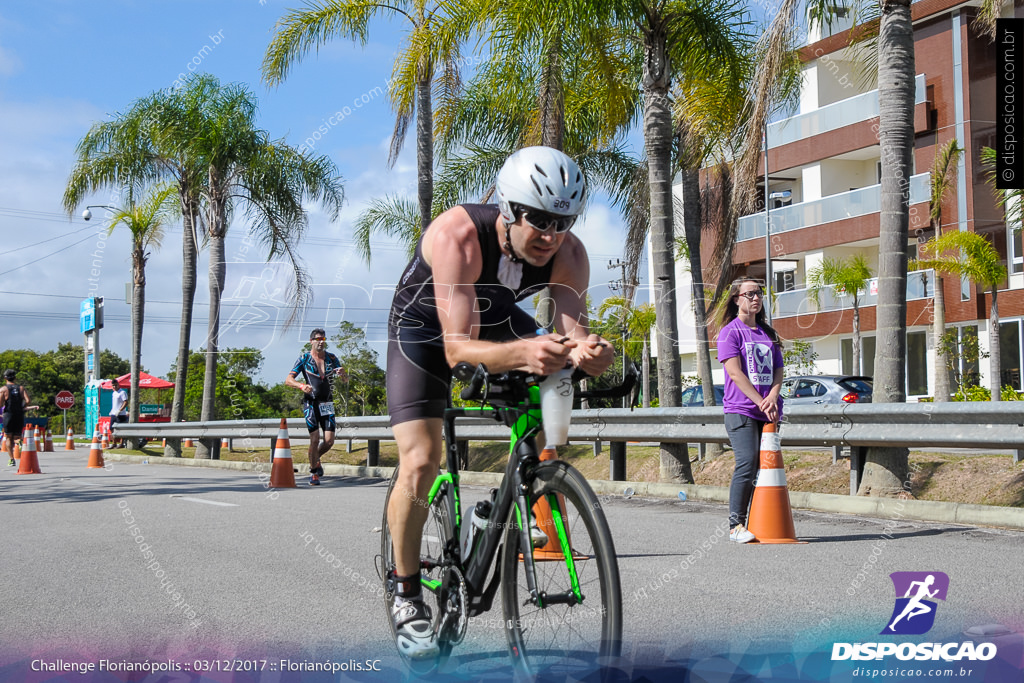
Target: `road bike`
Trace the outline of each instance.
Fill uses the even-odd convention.
[[[516,674],[555,680],[579,679],[596,668],[609,665],[620,654],[622,633],[621,591],[615,548],[602,507],[585,478],[572,466],[560,460],[541,460],[536,438],[543,427],[539,385],[544,378],[517,370],[490,375],[485,367],[461,363],[452,370],[455,376],[468,384],[460,394],[465,401],[480,403],[479,407],[447,409],[444,415],[446,470],[439,473],[426,499],[415,502],[429,508],[421,546],[421,580],[426,599],[432,600],[434,631],[441,654],[435,665],[440,667],[466,634],[470,619],[490,610],[500,585],[504,632]],[[511,429],[510,456],[501,484],[490,492],[491,511],[486,526],[476,533],[464,557],[461,543],[464,523],[461,497],[456,419],[463,416],[486,417],[503,423]],[[381,567],[389,618],[394,591],[394,555],[386,511],[392,495],[414,495],[398,489],[396,469],[388,489],[382,526]],[[635,378],[631,375],[622,385],[610,389],[576,393],[581,398],[611,398],[630,394]]]

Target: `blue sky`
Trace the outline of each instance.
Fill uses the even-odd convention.
[[[286,299],[267,282],[282,283],[281,268],[263,266],[263,254],[247,240],[245,224],[236,220],[228,239],[229,279],[221,347],[257,346],[267,357],[260,377],[272,384],[283,379],[313,324],[329,326],[341,317],[366,328],[368,338],[383,357],[384,322],[395,282],[407,258],[402,248],[377,239],[371,268],[352,253],[352,223],[370,199],[390,193],[413,194],[415,186],[413,137],[393,170],[385,165],[394,118],[384,91],[404,28],[397,22],[374,24],[366,46],[339,39],[306,57],[279,88],[269,89],[260,81],[259,68],[275,22],[296,1],[260,0],[105,0],[87,3],[69,0],[15,0],[0,7],[0,254],[2,347],[48,350],[63,342],[83,343],[78,324],[79,301],[91,293],[106,297],[106,320],[100,344],[127,359],[130,354],[130,307],[125,302],[125,284],[130,281],[127,232],[120,227],[107,239],[102,209],[87,223],[78,214],[70,221],[62,212],[61,195],[72,166],[75,145],[94,122],[106,120],[151,91],[169,87],[191,71],[212,73],[223,82],[243,82],[258,96],[260,126],[296,147],[308,143],[333,160],[344,179],[346,202],[340,220],[333,223],[311,206],[310,231],[299,252],[315,283],[315,304],[299,328],[280,329]],[[150,373],[165,376],[176,354],[180,308],[181,227],[172,224],[160,250],[149,259],[143,365]],[[593,202],[578,230],[590,248],[593,284],[601,286],[619,275],[606,262],[620,257],[625,234],[619,218],[600,202]],[[199,348],[205,339],[208,305],[205,251],[200,256],[192,347]],[[118,204],[119,198],[104,192],[88,204]],[[246,309],[259,310],[260,325],[246,327]],[[314,139],[316,130],[327,122],[328,132]],[[329,118],[343,110],[343,120]]]

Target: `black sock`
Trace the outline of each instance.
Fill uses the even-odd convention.
[[[406,600],[412,600],[420,598],[422,594],[422,587],[419,574],[407,576],[395,576],[396,586],[396,595]]]

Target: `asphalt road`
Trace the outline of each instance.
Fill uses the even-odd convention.
[[[3,560],[0,569],[0,680],[108,680],[32,672],[32,668],[149,662],[170,668],[176,677],[132,678],[124,672],[109,680],[196,680],[195,668],[214,669],[204,680],[396,680],[403,673],[391,642],[375,566],[386,481],[330,476],[320,488],[267,490],[258,473],[113,462],[104,470],[86,468],[87,450],[39,454],[43,475],[15,475],[13,467],[0,471],[0,522]],[[732,677],[851,680],[851,663],[832,671],[829,655],[835,642],[875,642],[893,612],[895,592],[889,573],[900,571],[944,572],[950,579],[947,599],[939,603],[934,627],[917,641],[963,641],[965,629],[995,622],[1024,633],[1024,532],[796,512],[797,534],[806,544],[746,546],[728,543],[724,505],[608,496],[600,498],[613,532],[622,576],[625,632],[623,680],[690,672],[690,680],[728,680]],[[509,674],[498,598],[492,617],[475,622],[444,673],[464,679],[503,679]],[[333,676],[300,672],[282,661],[347,663],[348,671]],[[215,669],[252,667],[228,660],[265,661],[262,671],[226,673]],[[1005,671],[981,667],[978,674],[956,680],[1000,680]],[[1000,657],[1021,667],[1020,651],[1001,645]],[[486,496],[484,488],[466,488],[467,503]],[[372,670],[352,673],[357,664]]]

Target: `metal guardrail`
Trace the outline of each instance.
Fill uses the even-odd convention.
[[[832,447],[835,454],[846,447],[851,451],[851,492],[855,493],[863,468],[865,448],[883,446],[918,448],[986,448],[1014,450],[1014,464],[1024,460],[1024,402],[968,402],[964,403],[856,404],[837,406],[797,406],[786,408],[780,435],[783,447],[803,446]],[[722,407],[702,408],[605,409],[573,411],[569,441],[626,442],[728,443]],[[272,449],[279,430],[280,419],[230,421],[116,424],[112,427],[117,438],[172,438],[252,440],[269,440]],[[372,458],[380,441],[394,439],[386,416],[338,417],[336,439],[370,441]],[[458,418],[458,435],[467,440],[507,440],[508,428],[486,418]],[[287,420],[290,440],[308,436],[303,418]]]

